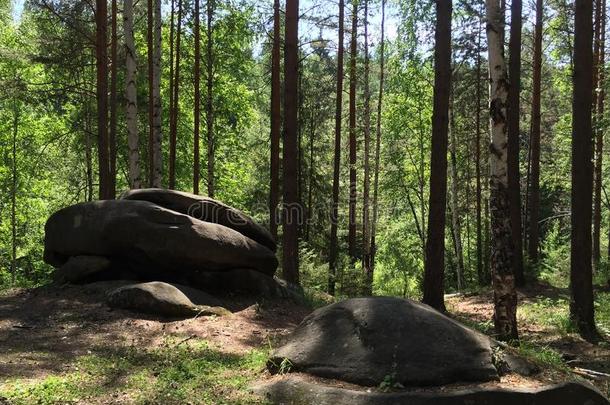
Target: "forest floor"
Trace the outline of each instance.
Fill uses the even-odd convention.
[[[312,310],[284,301],[255,301],[224,296],[225,304],[234,314],[224,317],[204,317],[173,321],[138,315],[125,311],[108,309],[104,301],[104,295],[110,284],[98,284],[91,287],[71,286],[8,290],[0,293],[0,404],[194,404],[252,404],[261,402],[247,389],[252,383],[269,378],[265,366],[269,351]],[[519,291],[520,307],[519,318],[522,341],[520,351],[554,372],[541,375],[538,381],[578,378],[572,372],[578,368],[610,373],[610,342],[606,340],[595,346],[582,340],[570,330],[567,320],[567,292],[547,285],[537,284]],[[479,295],[468,294],[448,297],[447,306],[451,314],[469,325],[491,334],[491,294],[484,292]],[[604,308],[598,318],[603,333],[610,327],[610,292],[598,293]],[[593,381],[607,396],[610,392],[608,380]],[[502,383],[516,385],[528,383],[509,375]]]
[[[595,372],[610,374],[610,290],[606,287],[596,287],[596,319],[601,341],[594,344],[584,340],[577,334],[570,321],[569,310],[570,294],[568,288],[560,288],[544,282],[535,282],[518,289],[518,311],[517,315],[520,337],[520,346],[518,350],[524,355],[543,366],[549,366],[565,372],[567,379],[570,375],[583,376],[597,387],[605,395],[610,397],[610,379],[603,376],[594,376]],[[493,337],[493,295],[490,290],[476,293],[451,295],[446,300],[447,311],[455,318],[472,327]]]

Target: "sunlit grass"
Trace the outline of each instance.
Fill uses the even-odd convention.
[[[101,348],[77,359],[66,372],[33,381],[14,379],[0,384],[0,397],[4,397],[14,404],[94,403],[112,398],[118,403],[147,404],[253,404],[261,402],[249,393],[247,387],[265,365],[267,354],[264,350],[254,350],[242,356],[224,353],[210,348],[204,340],[191,340],[182,344],[169,340],[160,348],[133,347],[119,349]]]

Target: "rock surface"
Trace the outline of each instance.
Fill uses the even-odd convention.
[[[270,371],[277,371],[280,364],[287,358],[293,371],[300,371],[326,378],[331,378],[366,386],[377,386],[388,378],[405,386],[440,385],[461,381],[468,382],[498,380],[498,373],[492,362],[491,339],[466,327],[423,304],[408,300],[386,297],[350,299],[318,309],[306,318],[290,336],[287,343],[275,350],[269,363]]]
[[[85,256],[83,255],[70,257],[64,264],[53,273],[53,280],[57,283],[61,284],[71,282],[71,283],[78,282],[110,269],[111,264],[110,260],[105,257],[99,256]]]
[[[302,291],[292,288],[284,282],[262,273],[248,269],[235,269],[231,270],[218,272],[202,272],[193,274],[187,279],[183,281],[190,285],[196,285],[208,291],[224,293],[239,293],[247,295],[252,295],[270,298],[291,298],[297,300],[302,300]]]
[[[158,282],[133,284],[120,287],[108,293],[107,300],[109,307],[133,310],[159,316],[186,317],[200,315],[226,315],[231,313],[220,306],[220,302],[213,297],[201,292],[182,286],[177,287],[168,283]],[[185,291],[198,299],[200,304],[195,305],[181,289]]]
[[[598,391],[591,387],[576,383],[569,383],[548,386],[538,389],[515,390],[492,388],[478,387],[453,391],[447,390],[441,390],[430,392],[413,392],[406,391],[385,393],[348,389],[326,384],[312,382],[298,376],[289,376],[272,382],[254,387],[254,391],[263,396],[272,403],[286,405],[396,405],[400,404],[417,405],[594,405],[606,405],[610,404]]]
[[[246,214],[217,200],[189,193],[172,190],[153,188],[141,189],[128,190],[121,195],[120,199],[149,201],[163,207],[192,217],[206,222],[210,222],[220,224],[237,231],[242,234],[274,251],[276,250],[276,243],[271,234],[263,227],[255,222]]]
[[[273,276],[278,263],[274,253],[264,246],[234,230],[218,224],[201,221],[146,201],[113,200],[78,204],[59,210],[50,217],[45,226],[45,262],[55,266],[61,266],[74,256],[101,256],[141,274],[147,279],[168,279],[203,271],[221,271],[239,268],[248,268]]]

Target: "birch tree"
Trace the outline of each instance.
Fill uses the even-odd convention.
[[[492,274],[492,283],[494,295],[494,321],[496,333],[501,340],[518,339],[516,315],[517,301],[514,270],[512,263],[513,257],[513,246],[511,232],[511,221],[508,188],[507,151],[507,100],[509,89],[504,53],[503,35],[504,37],[504,17],[499,0],[486,0],[487,30],[489,70],[490,84],[490,131],[491,135],[490,150],[490,191],[489,204],[491,219],[491,253],[490,262]]]

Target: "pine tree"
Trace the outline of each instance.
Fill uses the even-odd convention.
[[[284,195],[282,268],[284,279],[289,282],[299,284],[299,257],[298,230],[302,212],[298,197],[298,102],[299,98],[298,87],[299,72],[298,32],[299,4],[298,0],[286,0],[285,20],[284,75],[285,79],[284,94],[284,104],[285,122],[283,156],[283,189]]]
[[[133,21],[134,23],[133,8],[133,0],[124,0],[124,19],[123,23],[126,61],[126,72],[125,76],[126,88],[125,92],[126,104],[126,118],[128,153],[128,171],[129,187],[133,189],[141,188],[139,149],[138,128],[137,91],[136,78],[137,80],[137,66],[136,57],[137,55],[135,47]]]
[[[440,311],[445,311],[444,298],[444,271],[446,206],[447,188],[447,146],[448,142],[449,108],[451,81],[451,27],[452,1],[438,0],[436,2],[435,65],[432,128],[429,206],[424,277],[423,286],[423,302]]]

